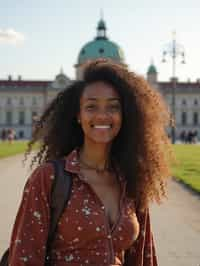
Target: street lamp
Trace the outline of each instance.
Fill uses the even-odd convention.
[[[166,56],[169,55],[172,59],[172,101],[172,114],[174,121],[176,117],[176,107],[175,109],[176,103],[176,94],[175,96],[176,90],[176,61],[177,57],[181,57],[182,58],[181,63],[184,64],[185,64],[185,54],[184,47],[176,42],[176,32],[173,32],[173,35],[172,42],[166,45],[164,50],[163,51],[163,55],[162,62],[165,63],[166,61]],[[175,127],[173,126],[172,126],[171,131],[172,142],[174,145],[176,137]]]

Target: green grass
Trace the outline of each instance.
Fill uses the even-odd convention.
[[[195,190],[200,193],[200,146],[198,145],[191,145],[187,144],[189,145],[174,145],[173,147],[175,152],[176,158],[178,162],[176,163],[178,164],[173,167],[173,176],[179,180],[180,180]]]
[[[173,146],[178,163],[173,167],[173,176],[180,180],[194,189],[200,193],[200,145],[191,145],[187,144],[189,145],[175,145]],[[14,141],[11,145],[7,142],[1,142],[0,145],[0,158],[2,158],[22,153],[26,150],[27,145],[28,141]]]
[[[11,144],[6,141],[7,142],[1,142],[0,145],[0,158],[3,158],[14,155],[21,153],[25,153],[24,152],[26,149],[28,141],[15,141],[12,143]]]

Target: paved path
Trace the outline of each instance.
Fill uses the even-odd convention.
[[[169,198],[162,206],[153,205],[151,208],[152,225],[155,239],[159,262],[159,266],[200,266],[200,196],[194,195],[180,185],[172,181],[169,183]],[[21,163],[23,156],[19,155],[11,158],[0,160],[0,211],[1,215],[0,224],[0,256],[8,245],[9,237],[16,213],[21,197],[24,184],[26,179],[30,172],[25,168],[23,168]]]
[[[169,192],[168,199],[165,203],[160,206],[152,206],[151,211],[152,225],[154,233],[159,260],[159,265],[164,266],[200,266],[200,196],[198,196],[186,189],[181,185],[173,181],[169,182]]]
[[[15,156],[0,160],[0,212],[1,216],[0,221],[0,257],[2,253],[7,247],[9,242],[9,238],[11,233],[12,226],[14,222],[17,210],[20,203],[21,198],[24,185],[27,178],[29,174],[27,169],[29,168],[27,167],[24,168],[22,163],[23,155]]]

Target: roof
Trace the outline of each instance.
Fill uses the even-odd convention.
[[[0,80],[0,86],[16,86],[20,87],[29,86],[48,86],[49,84],[53,82],[54,81],[40,81],[34,80],[36,81],[30,80],[25,80],[27,81],[23,80]]]
[[[200,82],[177,82],[176,91],[176,93],[200,93]],[[165,94],[171,94],[172,92],[173,85],[171,81],[170,83],[169,81],[167,82],[158,82],[158,86],[161,91]]]
[[[72,82],[71,81],[65,74],[64,75],[61,69],[61,72],[57,75],[56,76],[54,80],[7,80],[0,80],[0,92],[3,91],[12,91],[35,92],[46,90],[51,90],[60,89],[65,87]]]
[[[102,18],[98,23],[97,28],[97,35],[95,39],[85,44],[80,51],[78,57],[78,64],[82,64],[90,60],[96,59],[99,58],[108,58],[119,63],[124,63],[124,54],[120,46],[114,42],[110,41],[106,35],[106,26],[105,22]]]
[[[45,89],[50,88],[52,81],[34,81],[30,80],[25,81],[19,80],[0,80],[0,92],[5,91],[7,92],[12,91],[30,92],[34,91],[35,92],[41,91]]]
[[[157,69],[156,69],[155,65],[151,64],[148,69],[147,74],[156,74],[157,73]]]
[[[88,60],[100,58],[109,58],[120,63],[123,63],[124,61],[124,54],[121,48],[115,43],[105,39],[97,39],[84,45],[79,54],[78,59],[78,63],[81,64],[87,61]]]

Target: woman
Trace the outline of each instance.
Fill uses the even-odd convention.
[[[70,199],[67,204],[59,221],[51,252],[51,264],[59,266],[96,265],[156,266],[157,262],[151,229],[148,208],[149,203],[153,200],[160,201],[165,194],[165,178],[170,175],[168,165],[170,146],[165,130],[169,120],[169,114],[159,94],[149,86],[143,78],[130,72],[126,68],[105,60],[97,60],[86,67],[82,81],[75,81],[55,98],[41,117],[41,123],[36,127],[27,155],[31,150],[32,146],[35,142],[42,141],[38,154],[33,159],[33,163],[38,162],[40,166],[36,168],[26,184],[21,205],[16,220],[11,241],[9,264],[14,266],[31,265],[44,265],[46,245],[50,215],[49,208],[51,186],[54,176],[53,167],[47,160],[65,158],[65,169],[72,174],[73,180]]]

